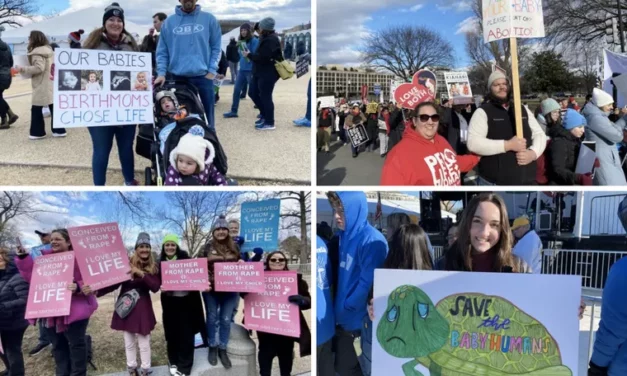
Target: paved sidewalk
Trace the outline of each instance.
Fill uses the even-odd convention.
[[[222,114],[229,111],[232,101],[233,85],[227,84],[221,88],[221,99],[215,109],[218,135],[229,160],[229,176],[241,180],[254,180],[279,182],[287,184],[309,184],[311,180],[311,129],[292,126],[292,120],[303,117],[305,113],[307,101],[307,90],[309,74],[298,79],[279,80],[274,92],[276,127],[275,131],[258,131],[253,128],[257,113],[250,98],[240,101],[239,118],[233,119],[224,119]],[[16,77],[10,90],[4,93],[11,108],[21,117],[9,130],[0,130],[0,166],[20,167],[20,165],[47,166],[82,171],[87,175],[87,185],[91,185],[91,167],[92,145],[87,128],[68,129],[68,136],[64,138],[52,138],[50,132],[50,119],[46,119],[48,136],[46,139],[33,141],[28,139],[29,131],[31,98],[30,94],[22,95],[30,91],[30,82]],[[147,159],[136,155],[135,162],[136,175],[139,181],[143,182],[143,169],[151,164]],[[117,146],[114,145],[109,163],[109,170],[115,172],[121,168],[117,154]],[[31,180],[36,179],[36,175],[22,179],[19,174],[12,178],[11,185],[33,184]],[[75,181],[59,176],[59,185],[82,185],[86,179]],[[108,180],[108,185],[120,184],[116,181]],[[47,181],[38,181],[36,185],[47,185]]]
[[[344,146],[337,139],[337,135],[333,135],[329,153],[317,152],[317,184],[326,186],[333,185],[347,185],[351,186],[372,185],[379,185],[384,159],[380,157],[379,148],[372,152],[360,152],[357,158],[353,158],[350,145],[348,144]]]

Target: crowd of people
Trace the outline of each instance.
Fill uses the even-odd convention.
[[[494,193],[482,193],[472,198],[463,210],[460,221],[446,230],[447,242],[441,255],[434,256],[428,234],[405,213],[394,213],[387,216],[386,229],[377,229],[368,222],[368,207],[366,195],[362,192],[328,192],[327,196],[334,213],[334,230],[326,221],[317,224],[317,367],[320,375],[370,375],[371,368],[374,312],[372,306],[374,269],[438,270],[443,271],[511,273],[542,273],[542,241],[532,227],[527,217],[516,218],[511,225],[506,206],[502,198]],[[611,270],[604,291],[600,329],[596,336],[589,375],[622,375],[627,369],[624,345],[627,316],[625,305],[617,295],[626,291],[627,260],[620,260]],[[582,299],[578,314],[582,319],[585,305]],[[361,353],[355,351],[360,347]]]
[[[231,82],[235,85],[230,112],[224,114],[225,119],[236,118],[241,100],[249,96],[258,112],[254,126],[256,130],[276,130],[273,94],[275,86],[281,76],[275,64],[284,60],[282,43],[275,29],[275,19],[267,17],[253,25],[246,23],[241,25],[238,41],[232,40],[224,54],[221,43],[222,34],[220,24],[214,15],[201,9],[196,0],[186,0],[176,7],[173,14],[158,13],[153,16],[153,27],[140,43],[125,27],[125,11],[116,1],[106,8],[103,15],[102,24],[81,40],[84,30],[74,31],[68,35],[68,43],[71,48],[114,51],[147,52],[152,53],[153,73],[152,82],[155,92],[159,92],[166,80],[175,80],[194,84],[205,112],[197,114],[206,121],[206,127],[216,135],[215,105],[219,99],[219,89],[230,66]],[[57,45],[51,44],[44,33],[36,30],[31,32],[27,48],[28,66],[14,66],[17,71],[31,80],[32,96],[30,139],[37,140],[45,138],[44,107],[53,115],[54,51]],[[115,138],[125,185],[140,185],[134,176],[135,163],[133,148],[137,126],[88,126],[93,146],[92,169],[94,185],[105,185],[110,153]],[[7,44],[0,41],[0,129],[7,129],[19,119],[2,97],[2,93],[10,88],[12,79],[13,57]],[[67,134],[65,129],[51,126],[52,136],[64,138]],[[176,29],[186,25],[196,31],[189,33],[177,33]],[[200,185],[221,185],[210,179]],[[196,175],[200,175],[203,169],[196,169]],[[146,77],[144,87],[151,81]]]
[[[4,351],[0,355],[9,376],[25,376],[22,343],[27,326],[39,323],[39,344],[29,353],[34,356],[50,346],[54,357],[56,375],[86,375],[88,366],[87,335],[90,319],[98,309],[98,298],[118,290],[121,299],[127,294],[137,294],[137,300],[133,307],[114,311],[111,323],[111,330],[123,332],[128,374],[132,376],[145,376],[151,373],[151,342],[165,340],[170,374],[174,376],[191,375],[196,345],[195,337],[199,332],[208,352],[208,362],[215,367],[219,361],[226,370],[233,366],[227,352],[232,322],[240,304],[240,295],[245,299],[244,293],[214,291],[214,265],[223,262],[258,262],[263,260],[266,271],[288,271],[289,258],[281,251],[269,251],[264,258],[264,249],[256,248],[252,255],[240,250],[245,240],[239,236],[240,224],[235,220],[228,222],[223,216],[214,221],[211,231],[212,238],[206,244],[198,257],[208,258],[209,285],[206,291],[165,291],[160,294],[164,339],[150,338],[157,324],[151,294],[159,292],[162,280],[160,262],[190,259],[189,253],[181,249],[178,235],[170,234],[165,236],[160,249],[153,249],[149,234],[143,232],[138,235],[133,254],[130,256],[131,280],[95,291],[84,283],[79,267],[75,264],[73,279],[67,288],[72,292],[70,316],[25,320],[25,313],[35,256],[74,251],[67,230],[63,229],[37,231],[43,245],[37,252],[30,252],[20,246],[15,254],[4,248],[0,248],[0,337]],[[298,291],[290,292],[289,301],[300,308],[301,336],[296,338],[276,334],[257,332],[259,343],[258,359],[261,376],[271,376],[273,358],[278,357],[281,376],[290,376],[293,363],[294,343],[299,342],[301,356],[309,356],[311,336],[302,312],[311,307],[311,298],[307,282],[298,273]],[[96,341],[107,332],[92,333]]]
[[[624,116],[627,110],[615,108],[612,96],[600,89],[594,89],[581,108],[573,97],[543,100],[534,113],[525,104],[521,105],[522,121],[522,137],[517,137],[511,83],[502,71],[494,71],[488,81],[488,92],[479,108],[475,104],[455,103],[460,99],[444,100],[439,104],[424,101],[411,110],[399,108],[395,103],[349,104],[342,98],[336,108],[318,108],[317,148],[319,152],[328,152],[332,134],[337,130],[339,144],[344,145],[350,143],[346,130],[363,124],[369,140],[358,148],[351,146],[352,155],[355,159],[363,151],[373,152],[378,146],[381,157],[385,158],[380,185],[410,186],[499,185],[626,185],[627,166],[623,163],[627,154],[627,140]],[[576,167],[583,141],[595,144],[596,159],[592,161],[590,169]]]

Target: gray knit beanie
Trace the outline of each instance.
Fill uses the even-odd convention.
[[[260,29],[265,30],[271,31],[275,30],[275,20],[272,18],[268,17],[263,19],[259,22],[259,25]]]
[[[135,250],[136,249],[141,245],[145,244],[151,246],[151,243],[149,234],[144,232],[140,232],[142,233],[139,233],[135,246]]]
[[[212,226],[211,233],[218,229],[227,229],[228,231],[228,223],[224,215],[220,215],[218,219],[216,219]]]

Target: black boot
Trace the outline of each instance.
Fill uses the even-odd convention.
[[[210,345],[209,349],[208,360],[210,364],[210,365],[215,366],[217,365],[218,349],[217,347],[211,347]]]
[[[10,124],[9,126],[6,115],[5,117],[2,117],[0,124],[0,130],[4,129],[8,129],[10,128]]]
[[[8,121],[8,125],[11,125],[15,123],[19,118],[19,116],[14,113],[13,112],[10,108],[8,111],[9,118]]]
[[[225,369],[230,369],[232,366],[231,362],[227,354],[227,351],[222,349],[219,349],[218,352],[219,358]]]

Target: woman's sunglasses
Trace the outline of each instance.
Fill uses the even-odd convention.
[[[419,115],[418,117],[421,122],[425,123],[431,119],[433,123],[434,122],[439,122],[440,118],[439,114],[430,115],[422,114],[423,115]]]
[[[281,263],[286,261],[286,259],[282,258],[271,258],[270,261],[274,263]]]

